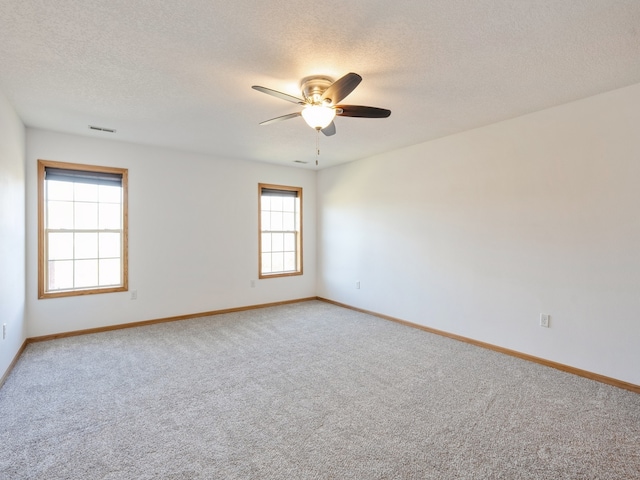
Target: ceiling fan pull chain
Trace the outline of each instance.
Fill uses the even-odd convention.
[[[318,164],[318,157],[320,153],[319,146],[319,139],[320,129],[317,129],[316,142],[316,167]]]

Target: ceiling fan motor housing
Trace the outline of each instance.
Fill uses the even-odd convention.
[[[324,76],[312,76],[304,78],[301,82],[301,89],[305,99],[310,103],[316,105],[322,104],[322,94],[335,82],[332,78]],[[331,104],[333,100],[329,99],[325,99],[325,103]],[[328,103],[327,100],[331,100]]]

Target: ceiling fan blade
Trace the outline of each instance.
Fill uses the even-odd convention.
[[[259,125],[267,125],[273,123],[274,123],[296,117],[301,116],[301,112],[295,112],[297,113],[293,113],[277,117],[261,122]]]
[[[301,99],[275,90],[260,86],[252,86],[252,88],[256,90],[286,101],[302,105],[304,105],[307,103]]]
[[[321,130],[321,131],[324,135],[329,136],[335,135],[336,131],[336,127],[334,122],[331,122],[328,126]]]
[[[347,105],[338,105],[335,107],[337,111],[336,115],[340,116],[353,117],[376,118],[386,118],[390,116],[391,112],[390,110],[374,107],[365,106]]]
[[[355,73],[348,73],[336,81],[326,89],[322,96],[322,101],[329,100],[333,106],[338,103],[351,93],[359,84],[362,80],[361,76]]]

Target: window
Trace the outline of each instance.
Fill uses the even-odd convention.
[[[260,227],[259,244],[259,278],[266,278],[302,274],[302,188],[262,184],[259,184],[259,223]]]
[[[127,189],[128,170],[119,168],[91,166],[38,160],[38,222],[39,244],[38,271],[38,297],[43,298],[122,291],[128,289],[127,266]]]

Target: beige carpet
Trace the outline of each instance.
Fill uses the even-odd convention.
[[[575,479],[640,479],[640,395],[314,300],[304,303],[30,344],[0,392],[0,479]]]

